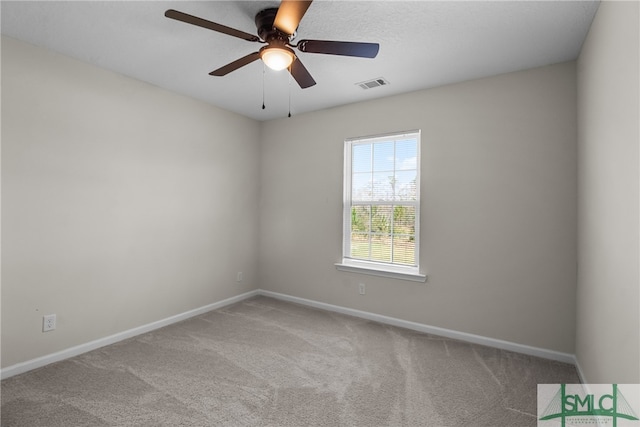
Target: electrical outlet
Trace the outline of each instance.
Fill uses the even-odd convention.
[[[56,314],[50,314],[52,315],[47,315],[43,316],[43,332],[51,331],[56,329]]]
[[[238,282],[242,282],[243,278],[243,274],[242,272],[238,272],[237,274],[236,281]]]
[[[364,283],[360,283],[359,286],[359,294],[361,295],[365,295],[365,285]]]

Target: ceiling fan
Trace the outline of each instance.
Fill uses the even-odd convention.
[[[223,76],[261,58],[268,67],[277,70],[282,70],[287,68],[300,87],[304,89],[316,84],[314,79],[295,54],[293,48],[297,48],[301,52],[315,53],[367,58],[375,58],[379,50],[379,43],[369,43],[320,40],[301,40],[296,43],[292,42],[299,24],[302,18],[313,1],[292,0],[282,0],[278,8],[270,8],[260,11],[255,18],[258,36],[171,9],[165,12],[166,17],[191,24],[249,41],[267,44],[255,52],[251,53],[209,73],[214,76]]]

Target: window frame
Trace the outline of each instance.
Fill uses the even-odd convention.
[[[420,273],[420,206],[421,202],[420,185],[421,167],[420,163],[421,155],[421,130],[402,131],[362,137],[348,138],[344,141],[343,209],[342,262],[334,264],[338,270],[346,271],[420,282],[426,282],[426,275]],[[366,204],[361,201],[353,202],[352,192],[353,168],[352,152],[355,145],[371,144],[372,151],[375,143],[395,141],[414,137],[417,141],[416,148],[417,163],[416,168],[416,200],[404,201],[392,200],[372,200]],[[409,265],[391,262],[375,261],[355,258],[351,258],[351,242],[352,224],[351,215],[353,206],[361,206],[364,205],[401,205],[414,207],[415,211],[414,237],[415,245],[415,265]],[[394,172],[395,168],[396,157],[394,151]]]

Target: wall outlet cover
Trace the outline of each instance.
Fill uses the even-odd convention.
[[[56,329],[56,315],[54,314],[50,314],[52,315],[47,315],[43,316],[43,332],[51,331]]]

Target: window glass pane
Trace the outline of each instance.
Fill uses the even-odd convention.
[[[371,244],[371,261],[387,262],[391,262],[391,239],[390,235],[372,235]]]
[[[372,200],[378,201],[383,200],[393,200],[393,185],[394,181],[393,174],[388,172],[377,172],[373,174],[373,189]]]
[[[393,227],[392,231],[394,235],[400,235],[415,236],[415,207],[411,206],[406,206],[396,205],[393,209]]]
[[[373,186],[371,181],[372,177],[371,173],[354,173],[352,180],[352,199],[360,201],[371,201],[372,199]]]
[[[405,171],[398,171],[395,173],[394,190],[395,200],[417,200],[417,193],[416,184],[417,172],[414,170],[409,170]]]
[[[371,171],[371,151],[372,147],[371,144],[354,144],[352,147],[352,167],[354,173]]]
[[[415,265],[415,241],[412,237],[400,236],[394,236],[393,241],[393,262],[396,263],[411,265]]]
[[[371,206],[371,231],[374,233],[385,234],[389,234],[391,231],[391,225],[392,207],[387,205],[383,206],[377,206],[373,205],[375,206]]]
[[[370,232],[371,212],[371,206],[353,206],[351,216],[351,228],[352,232],[365,233]]]
[[[396,170],[403,170],[416,169],[417,165],[417,141],[414,139],[410,139],[408,140],[400,140],[396,142],[396,150],[395,154],[396,158]]]
[[[357,233],[353,232],[355,233],[351,233],[351,252],[350,256],[353,258],[364,259],[366,260],[370,258],[370,250],[369,233]]]
[[[394,171],[394,142],[382,142],[380,143],[375,143],[373,153],[373,165],[375,171]]]

